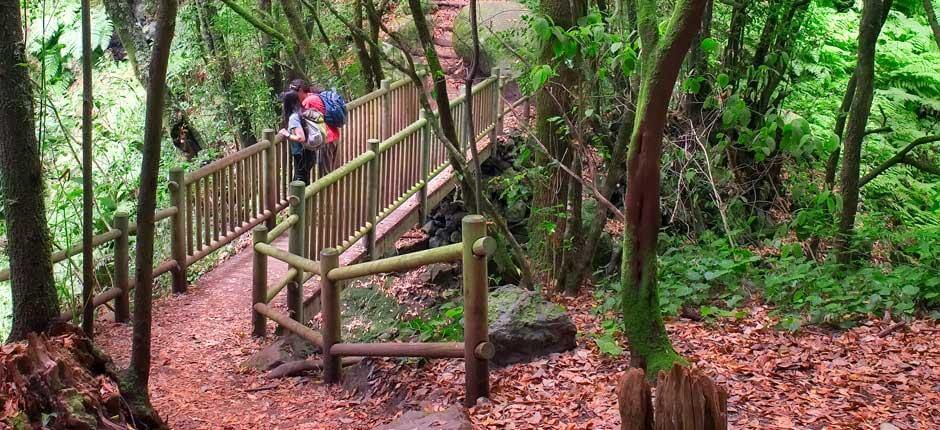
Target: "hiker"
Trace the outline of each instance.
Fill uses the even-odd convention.
[[[299,92],[291,90],[283,94],[283,102],[282,123],[284,127],[278,133],[290,141],[290,150],[294,167],[292,181],[302,181],[305,185],[309,185],[311,172],[314,161],[314,153],[305,148],[308,137],[302,117],[302,107]]]
[[[326,127],[326,144],[322,151],[317,151],[317,165],[321,176],[335,169],[336,153],[341,135],[339,128],[345,124],[346,108],[344,99],[336,91],[325,91],[315,86],[308,85],[302,87],[306,96],[301,102],[304,109],[319,112],[323,117]]]

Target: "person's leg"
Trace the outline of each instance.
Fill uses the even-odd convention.
[[[305,184],[309,185],[311,181],[311,177],[313,168],[315,162],[313,152],[308,150],[304,150],[303,155],[304,153],[305,173]]]
[[[293,172],[292,181],[302,181],[306,184],[310,183],[309,182],[309,171],[307,168],[307,163],[305,157],[303,153],[299,154],[292,154],[293,168]],[[305,172],[307,173],[305,176]]]

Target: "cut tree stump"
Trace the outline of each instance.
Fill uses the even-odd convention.
[[[727,393],[709,378],[696,369],[675,364],[668,374],[661,374],[657,383],[655,403],[650,404],[650,388],[642,369],[630,369],[621,377],[617,390],[622,430],[727,430]]]

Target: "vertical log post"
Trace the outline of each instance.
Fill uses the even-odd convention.
[[[428,190],[430,179],[430,154],[431,126],[428,122],[422,129],[420,139],[421,144],[420,155],[420,179],[426,182],[424,186],[420,189],[419,196],[419,225],[423,225],[426,221],[428,216]],[[422,109],[419,114],[419,119],[424,119],[430,121],[430,116],[426,110]]]
[[[264,151],[264,159],[262,179],[262,186],[265,200],[265,209],[270,211],[269,218],[264,222],[270,231],[275,225],[276,217],[276,208],[278,203],[277,192],[278,177],[277,179],[276,155],[275,132],[273,129],[265,129],[262,134],[263,140],[268,142],[269,146]]]
[[[494,144],[497,142],[497,138],[503,133],[503,101],[501,93],[504,83],[504,79],[499,68],[492,68],[492,75],[497,78],[493,85],[495,86],[494,93],[494,127],[491,133],[491,143]]]
[[[259,303],[266,303],[267,299],[267,256],[257,251],[253,248],[252,297],[252,324],[253,328],[252,333],[253,336],[262,337],[266,336],[266,317],[254,309],[254,304]],[[268,229],[265,225],[258,225],[253,230],[253,245],[260,243],[267,243]]]
[[[379,197],[379,185],[380,180],[379,175],[379,151],[380,141],[377,139],[369,139],[367,142],[369,150],[374,154],[374,158],[369,161],[368,167],[366,212],[367,220],[372,226],[366,236],[366,250],[370,259],[374,260],[380,257],[376,244]]]
[[[121,235],[115,240],[115,267],[114,271],[115,279],[115,287],[121,290],[121,294],[115,298],[115,308],[114,313],[116,322],[125,323],[129,321],[130,314],[129,283],[129,217],[127,212],[119,211],[114,214],[114,228],[121,230]]]
[[[382,90],[381,113],[382,114],[380,127],[382,140],[389,138],[392,134],[392,111],[393,109],[391,101],[390,81],[386,79],[381,81],[380,89]]]
[[[296,223],[292,225],[289,234],[289,240],[288,251],[292,254],[299,256],[306,257],[304,253],[304,239],[306,223],[305,212],[305,200],[304,196],[305,186],[302,181],[294,181],[290,183],[290,193],[289,202],[292,215],[297,215],[298,219]],[[295,266],[296,275],[294,280],[288,285],[287,299],[290,318],[302,323],[306,322],[303,317],[303,292],[304,272],[303,268]]]
[[[486,235],[486,226],[484,217],[477,215],[467,215],[462,221],[463,256],[462,261],[463,269],[465,334],[464,339],[466,375],[465,374],[466,391],[465,406],[470,407],[474,406],[479,397],[488,397],[489,393],[488,368],[488,360],[478,358],[475,352],[478,345],[488,341],[487,300],[487,264],[486,257],[477,257],[473,252],[473,246],[476,241]]]
[[[171,219],[171,235],[170,239],[171,255],[177,266],[176,270],[172,272],[172,291],[177,294],[186,292],[187,288],[186,221],[186,197],[185,174],[182,168],[174,167],[169,171],[169,178],[170,204],[178,209]]]
[[[329,271],[339,266],[339,252],[333,248],[327,248],[322,250],[320,254],[321,290],[320,298],[321,302],[321,312],[323,328],[323,359],[324,381],[328,383],[338,383],[341,375],[341,368],[340,357],[332,354],[330,350],[332,345],[341,342],[340,326],[341,322],[340,309],[340,291],[338,283],[333,281],[328,278]]]
[[[459,123],[455,124],[457,127],[457,136],[459,141],[457,146],[460,148],[461,153],[465,155],[468,148],[468,140],[473,140],[472,136],[468,138],[467,135],[471,125],[467,123],[466,109],[472,109],[472,95],[471,98],[464,98],[462,108],[465,110],[460,113]],[[466,95],[466,85],[461,85],[457,93],[461,95]]]

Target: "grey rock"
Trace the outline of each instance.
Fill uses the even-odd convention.
[[[397,420],[391,423],[375,428],[375,430],[473,430],[468,416],[466,410],[456,405],[439,412],[409,411],[404,414]]]
[[[496,349],[496,354],[492,362],[498,366],[531,361],[538,357],[569,350],[576,348],[576,327],[562,307],[545,299],[538,294],[513,285],[507,285],[498,288],[489,295],[489,339]]]

